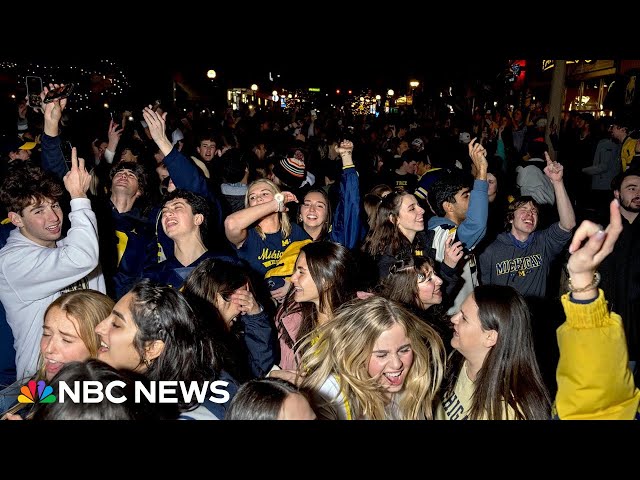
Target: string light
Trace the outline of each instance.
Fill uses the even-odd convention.
[[[15,87],[19,91],[24,89],[27,76],[37,76],[42,78],[43,85],[56,82],[65,83],[74,83],[75,87],[73,95],[69,97],[68,109],[72,111],[88,111],[96,109],[105,109],[104,104],[117,105],[119,98],[127,94],[130,87],[128,79],[121,66],[107,59],[102,59],[95,65],[52,65],[32,63],[24,64],[19,64],[12,62],[0,62],[0,75],[4,74],[16,79]]]

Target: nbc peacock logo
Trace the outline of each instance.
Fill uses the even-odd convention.
[[[34,403],[54,403],[57,397],[53,394],[53,390],[51,386],[46,385],[45,381],[41,380],[37,382],[31,379],[28,384],[21,387],[20,391],[21,393],[18,397],[18,402],[23,404]]]

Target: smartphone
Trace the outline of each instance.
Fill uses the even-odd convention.
[[[72,92],[74,88],[74,83],[68,83],[64,85],[50,90],[45,94],[44,103],[49,103],[59,99],[67,98]]]
[[[40,94],[43,89],[43,82],[41,77],[37,76],[26,76],[26,82],[28,105],[34,108],[41,106],[41,99]]]

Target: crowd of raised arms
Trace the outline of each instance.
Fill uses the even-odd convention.
[[[640,161],[629,121],[569,112],[557,127],[548,125],[544,106],[472,112],[470,117],[415,110],[377,116],[353,115],[345,111],[230,109],[217,116],[168,107],[159,102],[107,118],[68,112],[66,97],[32,108],[17,100],[15,128],[2,136],[0,256],[0,416],[10,420],[77,419],[289,419],[392,420],[529,419],[636,419],[640,398],[635,377],[640,346],[640,256],[635,253],[640,234]],[[97,402],[63,401],[65,384],[87,389],[90,380],[112,394]],[[173,386],[176,404],[134,395],[138,388],[153,389],[160,381]],[[181,385],[207,389],[206,395],[187,395]],[[39,401],[51,391],[57,401]]]

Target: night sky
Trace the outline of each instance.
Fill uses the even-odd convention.
[[[39,62],[65,64],[98,64],[99,60],[105,58],[116,61],[124,67],[133,86],[138,90],[155,94],[169,90],[173,77],[197,86],[207,85],[206,71],[213,68],[218,74],[217,85],[223,87],[247,87],[254,83],[271,90],[274,85],[268,81],[270,71],[278,86],[289,89],[317,87],[327,92],[337,89],[358,91],[366,87],[380,93],[392,88],[398,92],[408,90],[408,81],[413,77],[434,86],[462,79],[485,79],[489,81],[497,76],[506,65],[509,57],[504,54],[486,55],[462,55],[458,48],[425,42],[416,42],[400,46],[392,35],[384,35],[367,40],[346,38],[337,42],[333,39],[311,38],[304,42],[273,38],[264,42],[254,39],[248,41],[254,48],[235,43],[204,42],[200,37],[193,38],[193,43],[181,42],[162,42],[158,48],[150,48],[138,40],[133,40],[124,45],[116,44],[111,45],[103,39],[99,44],[92,44],[87,56],[87,48],[75,42],[62,49],[28,49],[10,53],[5,49],[0,58],[20,62]]]

